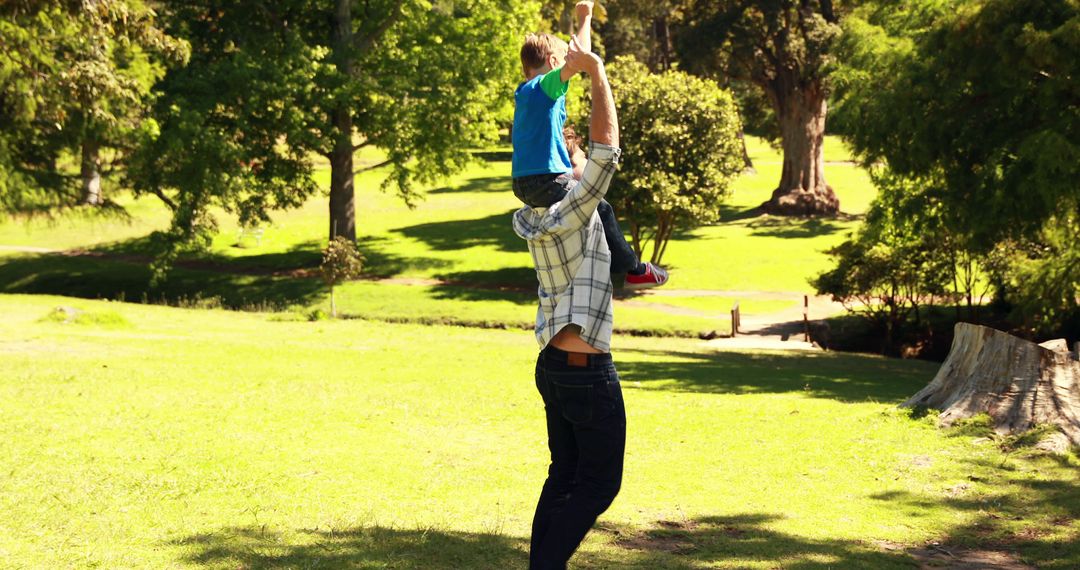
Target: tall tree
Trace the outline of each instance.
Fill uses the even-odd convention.
[[[91,2],[11,2],[0,6],[0,46],[0,116],[9,127],[4,129],[0,163],[5,209],[15,211],[56,208],[78,204],[101,205],[107,201],[102,189],[103,172],[120,166],[142,130],[154,127],[146,120],[152,97],[151,88],[169,62],[183,62],[188,46],[160,31],[154,11],[140,0],[99,0]]]
[[[297,206],[316,191],[311,154],[321,155],[331,163],[328,235],[356,239],[354,180],[359,171],[386,166],[385,188],[393,188],[410,203],[418,197],[417,186],[461,170],[472,158],[469,149],[497,138],[494,117],[520,77],[518,50],[523,31],[535,25],[539,7],[530,1],[507,8],[494,0],[338,0],[329,5],[305,0],[227,3],[202,0],[194,2],[169,2],[166,12],[169,29],[191,41],[193,49],[190,65],[165,77],[157,110],[162,132],[147,141],[134,182],[140,191],[158,194],[175,209],[173,226],[163,237],[173,254],[182,243],[205,241],[215,226],[207,211],[214,205],[236,214],[244,225],[268,220],[272,209]],[[385,151],[386,161],[356,170],[352,153],[369,145]]]
[[[1073,55],[1080,51],[1080,5],[1074,0],[924,0],[901,3],[872,3],[850,14],[841,48],[843,63],[835,74],[839,116],[853,148],[865,163],[888,169],[894,177],[912,182],[909,193],[920,200],[916,207],[938,218],[964,251],[983,257],[1008,250],[1006,269],[992,272],[999,298],[1023,308],[1026,324],[1045,331],[1059,330],[1069,319],[1080,335],[1080,213],[1080,117],[1079,60]]]
[[[831,0],[771,0],[765,1],[733,0],[693,0],[688,8],[677,43],[681,61],[691,70],[712,75],[730,74],[734,78],[752,82],[766,94],[779,122],[783,161],[781,179],[770,200],[762,205],[766,212],[782,215],[829,215],[839,212],[839,200],[825,180],[823,146],[829,89],[827,78],[834,41],[840,34],[840,14]]]

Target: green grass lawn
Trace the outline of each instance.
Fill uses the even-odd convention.
[[[272,314],[185,309],[40,296],[0,295],[0,513],[0,560],[14,568],[525,568],[529,518],[545,473],[546,451],[541,405],[531,379],[536,348],[529,332],[353,320],[293,322]],[[627,401],[629,429],[625,482],[621,494],[576,557],[576,568],[696,569],[701,568],[912,568],[904,547],[928,541],[1009,549],[1042,569],[1080,566],[1080,461],[1074,456],[1039,456],[1023,448],[1006,453],[992,442],[945,433],[894,408],[933,377],[934,364],[855,355],[717,352],[698,340],[616,337],[615,351]],[[83,311],[69,321],[53,310],[60,305]]]
[[[312,279],[260,275],[317,265],[326,238],[327,208],[325,195],[316,197],[297,210],[275,213],[258,246],[250,238],[239,244],[235,220],[218,213],[221,229],[209,253],[201,258],[224,276],[206,276],[180,270],[173,275],[176,283],[148,292],[144,236],[169,224],[166,210],[153,199],[130,200],[122,195],[117,199],[131,211],[131,221],[74,214],[50,220],[7,220],[0,224],[0,245],[57,249],[90,248],[129,256],[124,259],[30,254],[0,247],[0,292],[74,294],[95,298],[221,297],[233,305],[256,304],[325,306],[323,297],[310,293],[319,287]],[[509,215],[518,205],[509,188],[509,164],[504,153],[493,152],[481,163],[443,185],[428,189],[426,199],[410,210],[398,197],[378,191],[380,171],[367,172],[357,178],[358,243],[367,257],[365,276],[450,280],[478,289],[505,287],[521,290],[514,299],[521,304],[531,303],[535,278],[524,243],[510,230]],[[780,155],[761,140],[750,138],[748,146],[758,172],[738,178],[720,223],[679,233],[669,247],[664,263],[673,270],[669,289],[684,289],[812,292],[805,280],[829,266],[823,251],[842,240],[859,223],[854,217],[837,220],[792,220],[747,214],[767,198],[779,178]],[[846,212],[860,214],[875,194],[864,171],[853,165],[839,139],[827,139],[827,174]],[[469,310],[479,320],[498,319],[501,312],[481,298],[472,301]],[[360,282],[343,286],[343,295],[359,298],[371,291],[366,283]],[[367,151],[357,157],[361,165],[380,158]],[[376,316],[355,302],[353,312],[365,316]],[[316,172],[322,183],[328,183],[329,171],[323,167]],[[413,307],[439,313],[439,308],[415,303]],[[703,303],[694,308],[708,313],[714,308]],[[78,281],[58,289],[56,280]],[[700,323],[688,322],[687,329],[700,329]],[[648,320],[664,320],[654,313]]]

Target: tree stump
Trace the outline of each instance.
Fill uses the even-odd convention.
[[[959,322],[954,328],[954,338],[950,353],[932,382],[900,406],[905,407],[921,406],[941,410],[940,421],[945,427],[961,419],[986,412],[992,419],[994,428],[998,433],[1020,433],[1041,424],[1055,424],[1065,437],[1060,439],[1063,448],[1066,442],[1080,446],[1080,365],[1064,344],[1053,341],[1039,345],[991,328]]]

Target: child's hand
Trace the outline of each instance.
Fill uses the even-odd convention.
[[[593,12],[594,2],[591,0],[581,0],[575,4],[575,13],[579,22],[582,22],[586,18],[592,16]]]

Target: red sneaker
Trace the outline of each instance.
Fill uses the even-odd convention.
[[[631,290],[638,290],[656,287],[664,285],[668,280],[668,273],[663,269],[651,263],[646,262],[646,271],[640,275],[626,274],[624,289]]]

